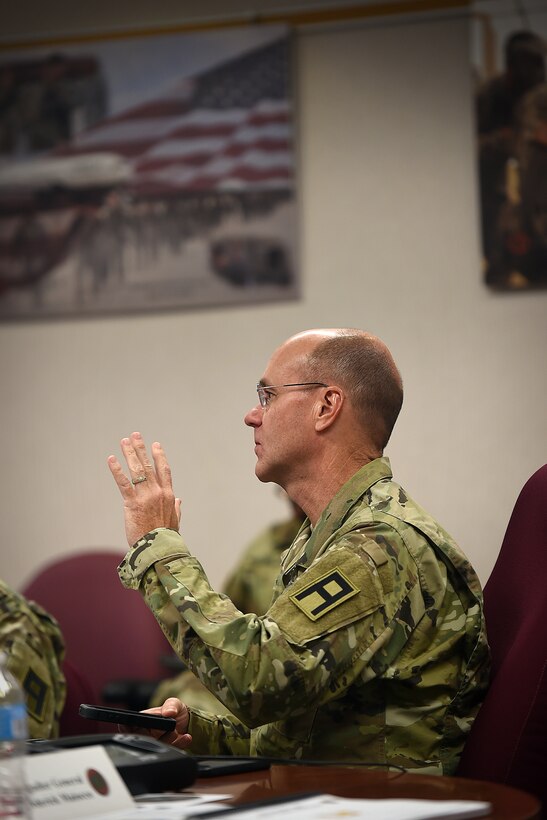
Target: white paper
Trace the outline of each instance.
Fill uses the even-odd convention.
[[[119,811],[89,818],[87,820],[184,820],[191,815],[195,816],[205,812],[220,810],[229,807],[217,801],[231,798],[231,794],[212,794],[208,795],[195,793],[183,793],[177,794],[167,793],[163,795],[139,795],[133,807],[129,810]]]
[[[319,795],[292,802],[282,802],[276,805],[255,808],[252,813],[253,820],[285,820],[289,815],[292,820],[334,820],[339,817],[345,820],[463,820],[488,815],[491,811],[491,803],[475,801],[410,800],[396,799],[363,799],[343,798],[330,795]],[[230,812],[229,820],[250,820],[249,812]]]

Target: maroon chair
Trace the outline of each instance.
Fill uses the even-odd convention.
[[[103,727],[96,722],[88,720],[79,715],[79,707],[81,703],[97,703],[97,695],[83,675],[65,659],[62,667],[66,682],[66,698],[64,707],[60,717],[59,726],[59,737],[90,734],[96,733]]]
[[[490,688],[467,741],[458,771],[463,776],[504,783],[535,794],[547,809],[547,467],[547,463],[527,481],[516,502],[498,558],[484,591],[486,624],[492,655],[492,679]]]
[[[122,681],[126,684],[148,682],[148,693],[154,688],[154,683],[172,674],[165,666],[164,659],[174,654],[155,619],[138,593],[127,590],[121,585],[116,568],[124,554],[120,552],[92,550],[70,555],[47,565],[39,571],[23,590],[25,596],[41,605],[58,620],[65,640],[67,662],[87,683],[103,704],[105,687],[115,681]],[[128,689],[126,685],[119,687],[120,697],[107,699],[131,708],[144,708],[148,703],[136,703],[127,697]]]

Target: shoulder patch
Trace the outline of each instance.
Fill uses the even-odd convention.
[[[275,621],[286,638],[292,643],[303,645],[358,621],[377,610],[382,605],[383,593],[379,579],[367,562],[348,547],[340,547],[328,551],[315,563],[304,571],[293,583],[281,590],[279,595],[268,610],[268,617]]]
[[[27,709],[30,715],[40,722],[44,720],[45,713],[49,688],[47,683],[29,667],[26,675],[23,681],[23,689],[25,694]]]
[[[337,567],[315,580],[299,591],[289,595],[294,604],[310,619],[315,621],[355,595],[359,592],[359,588],[354,585],[338,567]]]

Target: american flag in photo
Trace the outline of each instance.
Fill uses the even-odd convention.
[[[106,118],[43,155],[24,162],[6,163],[0,168],[0,295],[3,288],[31,285],[65,259],[85,227],[85,209],[100,208],[112,191],[122,192],[136,202],[154,201],[179,196],[227,192],[233,193],[291,191],[294,186],[293,128],[290,86],[290,37],[284,36],[190,77],[185,77],[161,95]]]
[[[180,190],[196,191],[282,187],[291,187],[294,175],[292,118],[288,82],[288,39],[282,39],[227,62],[191,79],[186,79],[164,96],[131,108],[78,135],[70,144],[55,153],[63,157],[102,152],[123,157],[130,167],[129,185],[141,191]]]

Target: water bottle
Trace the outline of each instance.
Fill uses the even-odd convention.
[[[1,652],[0,657],[0,818],[29,818],[28,802],[25,786],[25,772],[24,765],[25,743],[28,736],[26,707],[21,687],[16,679],[8,669],[5,655]]]

